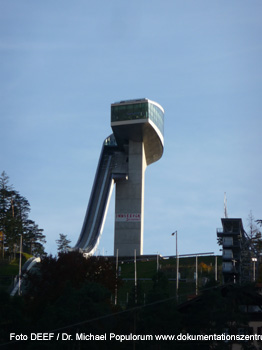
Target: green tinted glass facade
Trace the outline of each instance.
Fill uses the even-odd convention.
[[[150,103],[148,103],[149,105],[149,119],[153,121],[156,126],[157,126],[163,136],[164,134],[164,114],[162,110],[155,105]]]
[[[147,103],[139,103],[135,104],[123,105],[112,106],[111,109],[111,122],[122,121],[132,120],[139,119],[144,119],[148,118],[148,108]]]
[[[152,120],[159,129],[163,136],[164,128],[164,114],[160,108],[150,102],[146,101],[147,102],[139,103],[127,104],[111,106],[111,122],[116,122],[133,120],[142,119],[148,119]]]

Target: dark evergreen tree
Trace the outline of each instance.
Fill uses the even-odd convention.
[[[48,304],[52,304],[54,302],[62,295],[69,285],[75,289],[79,289],[87,282],[91,282],[102,285],[109,291],[108,300],[110,294],[114,292],[115,285],[114,283],[115,271],[112,264],[105,258],[101,257],[92,257],[86,258],[80,253],[76,251],[65,253],[60,253],[58,257],[47,256],[42,259],[36,272],[29,272],[27,279],[26,298],[30,299],[30,304],[33,308],[37,318],[43,312]]]
[[[6,173],[2,172],[0,179],[0,230],[3,234],[3,242],[4,250],[10,254],[14,254],[19,250],[20,244],[20,239],[22,236],[23,247],[23,251],[30,253],[36,256],[40,256],[44,254],[44,249],[45,237],[42,229],[39,229],[37,224],[29,218],[30,209],[30,205],[28,200],[13,189],[13,186],[9,185],[9,179]]]
[[[256,222],[257,222],[254,217],[252,212],[251,210],[248,216],[248,233],[251,240],[251,241],[255,238],[256,238],[259,233],[260,235],[259,228],[257,226]]]
[[[61,233],[59,234],[59,238],[60,239],[56,240],[56,242],[58,246],[57,250],[58,250],[59,253],[66,253],[70,247],[70,245],[71,241],[67,239],[67,235]]]
[[[12,186],[8,185],[9,179],[9,178],[5,172],[2,172],[0,179],[0,229],[2,241],[1,244],[2,255],[4,258],[4,251],[6,235],[6,231],[8,220],[8,211],[10,207],[10,201],[9,196],[10,198],[10,193],[12,190]]]

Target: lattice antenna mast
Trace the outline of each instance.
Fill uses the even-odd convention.
[[[227,201],[226,192],[224,192],[224,214],[225,218],[228,218],[227,207]]]

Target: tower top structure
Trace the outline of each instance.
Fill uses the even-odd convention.
[[[115,136],[118,145],[121,149],[130,140],[137,142],[144,142],[146,159],[147,165],[148,165],[160,159],[163,153],[164,141],[164,110],[162,106],[156,102],[153,101],[146,98],[141,99],[125,100],[111,104],[111,126]]]

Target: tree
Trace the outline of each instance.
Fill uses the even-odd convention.
[[[248,232],[251,239],[251,240],[255,237],[256,237],[258,233],[260,233],[256,223],[256,221],[253,215],[252,211],[250,211],[248,218],[248,224],[249,232]]]
[[[10,205],[9,198],[8,200],[9,194],[12,190],[12,186],[8,186],[9,178],[5,172],[3,171],[0,178],[0,227],[2,242],[2,255],[4,258],[4,251],[6,232],[6,227],[8,219],[7,218],[8,209]]]
[[[259,224],[259,220],[255,220],[254,216],[253,215],[251,210],[250,213],[248,217],[248,228],[249,228],[248,232],[253,250],[257,257],[259,256],[262,250],[262,244],[261,233],[257,225],[258,222]]]
[[[70,247],[70,245],[71,241],[67,239],[67,235],[65,235],[61,233],[59,235],[60,237],[56,242],[58,246],[57,250],[58,250],[59,253],[66,253]]]
[[[43,232],[33,220],[29,219],[30,207],[29,201],[15,190],[14,190],[12,185],[9,185],[9,178],[5,172],[2,172],[0,179],[0,230],[3,234],[3,245],[9,254],[16,253],[20,243],[20,237],[23,237],[23,251],[30,253],[37,256],[40,256],[44,254],[44,248],[43,244],[46,242]]]
[[[43,233],[43,229],[40,229],[37,224],[33,221],[32,220],[28,220],[26,224],[26,230],[24,233],[24,245],[27,249],[30,254],[36,256],[43,256],[47,253],[45,253],[43,244],[46,243],[45,236]]]
[[[105,257],[92,257],[86,258],[80,253],[75,251],[64,253],[60,253],[58,257],[48,256],[44,257],[38,267],[37,272],[29,272],[27,278],[26,296],[30,301],[31,308],[32,307],[37,318],[40,315],[48,304],[52,303],[58,299],[65,291],[68,287],[68,285],[75,289],[79,289],[87,282],[92,282],[103,286],[112,293],[113,293],[115,286],[114,280],[115,276],[115,270],[110,262]]]

